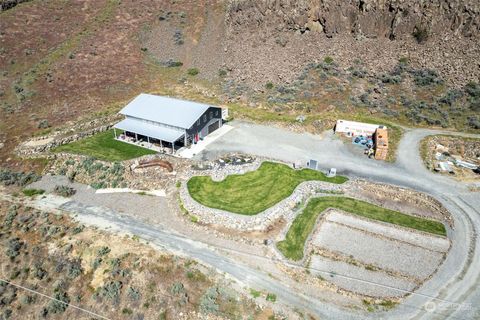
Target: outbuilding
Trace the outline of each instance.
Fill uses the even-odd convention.
[[[124,142],[138,144],[156,151],[167,151],[164,149],[169,149],[173,153],[180,148],[197,142],[209,134],[222,126],[222,108],[211,105],[167,97],[142,93],[125,106],[119,113],[125,116],[125,119],[114,125],[114,133],[116,139]],[[123,131],[117,135],[116,129]]]
[[[352,121],[342,120],[337,120],[336,124],[334,129],[335,133],[341,133],[345,134],[349,136],[359,136],[357,135],[369,136],[373,135],[377,128],[383,129],[387,129],[387,127],[382,125],[372,124]]]

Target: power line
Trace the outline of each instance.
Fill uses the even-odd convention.
[[[290,267],[297,268],[295,269],[311,270],[326,274],[331,276],[335,276],[343,278],[350,280],[368,284],[392,290],[401,292],[407,294],[415,295],[433,300],[451,304],[460,307],[462,306],[462,304],[439,298],[429,295],[416,292],[415,291],[398,288],[392,286],[381,284],[377,282],[365,280],[346,275],[338,274],[334,272],[329,271],[316,268],[309,268],[289,262],[288,260],[283,260],[276,258],[270,258],[263,256],[250,252],[246,252],[236,249],[232,249],[225,246],[220,245],[202,241],[194,240],[193,241],[197,241],[205,245],[222,250],[233,252],[235,253],[254,257],[272,262],[280,262]],[[175,234],[170,235],[184,240],[192,241],[193,240],[185,236],[177,233]],[[63,212],[70,213],[67,210],[59,208],[58,210]],[[220,257],[213,257],[213,259],[220,261]],[[148,240],[146,237],[142,237],[146,240],[151,242],[154,238]],[[168,246],[162,245],[164,247],[168,250]],[[165,232],[161,230],[153,230],[163,232]],[[420,311],[422,309],[417,307]],[[130,218],[129,216],[126,217]]]
[[[55,298],[35,290],[19,285],[1,278],[0,277],[0,281],[1,281],[10,285],[27,291],[57,302],[61,303],[65,305],[81,311],[89,314],[102,319],[109,320],[111,320],[108,318],[93,312],[77,306],[71,304]]]

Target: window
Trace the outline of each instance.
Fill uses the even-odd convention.
[[[215,112],[215,116],[219,116],[219,111],[217,109]]]
[[[209,113],[209,119],[212,119],[213,117],[213,113],[211,110]]]
[[[205,113],[203,116],[203,121],[206,122],[207,120],[207,116]]]
[[[197,126],[200,125],[200,119],[198,119],[197,122]]]

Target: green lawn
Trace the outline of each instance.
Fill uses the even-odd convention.
[[[98,133],[90,137],[79,140],[53,149],[53,152],[66,152],[75,154],[79,154],[91,156],[100,160],[111,161],[122,161],[150,154],[154,154],[157,152],[115,140],[113,130],[109,130],[107,131]]]
[[[321,172],[309,169],[295,170],[286,165],[272,162],[263,162],[258,170],[239,175],[231,175],[222,181],[218,182],[213,181],[210,177],[204,176],[197,176],[193,177],[186,183],[191,196],[200,203],[206,206],[246,215],[255,215],[271,207],[280,201],[291,195],[295,188],[302,182],[312,180],[318,180],[341,184],[348,180],[340,175],[333,178],[328,178]]]
[[[337,208],[350,213],[367,218],[389,223],[422,231],[438,235],[446,236],[446,231],[444,225],[439,222],[409,215],[400,212],[387,209],[362,201],[345,197],[338,197],[329,196],[311,199],[301,214],[296,217],[286,235],[286,239],[277,243],[277,248],[288,258],[294,260],[299,260],[303,258],[304,245],[308,237],[314,228],[317,217],[328,208]]]

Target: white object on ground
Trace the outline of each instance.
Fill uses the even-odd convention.
[[[126,188],[106,188],[102,189],[97,189],[95,193],[99,194],[118,193],[140,193],[153,196],[164,197],[166,196],[165,190],[161,189],[157,190],[141,190]]]
[[[183,158],[191,158],[195,155],[198,154],[204,150],[206,146],[213,142],[234,128],[229,125],[224,124],[219,128],[205,137],[204,139],[199,141],[195,144],[192,144],[190,147],[180,151],[178,155]]]

